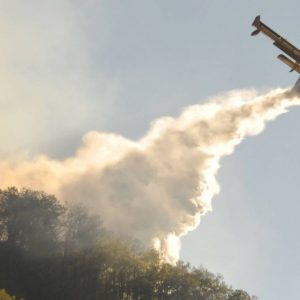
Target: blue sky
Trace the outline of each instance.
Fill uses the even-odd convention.
[[[29,157],[42,153],[58,158],[66,157],[75,152],[83,134],[91,130],[115,132],[134,139],[143,136],[154,119],[166,115],[176,116],[187,105],[204,102],[209,97],[228,90],[254,88],[260,89],[291,86],[298,76],[275,58],[281,52],[273,46],[270,40],[262,36],[250,37],[252,21],[256,15],[262,14],[262,21],[300,47],[299,10],[297,1],[253,1],[198,0],[130,1],[88,0],[83,4],[78,1],[26,2],[0,0],[1,47],[2,51],[0,78],[3,83],[0,99],[1,119],[0,137],[4,142],[0,154],[2,158]],[[233,155],[224,159],[218,178],[222,191],[213,201],[213,211],[203,218],[200,227],[182,240],[182,259],[197,266],[202,265],[212,271],[222,273],[226,280],[236,288],[242,288],[264,299],[300,299],[299,281],[300,277],[298,228],[300,224],[298,216],[300,207],[297,190],[300,158],[298,154],[300,148],[297,131],[300,113],[298,107],[269,125],[261,135],[244,141]]]

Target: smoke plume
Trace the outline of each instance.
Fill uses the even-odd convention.
[[[180,237],[197,227],[201,216],[211,209],[211,200],[220,190],[216,177],[221,158],[232,153],[234,149],[246,136],[257,135],[264,129],[266,122],[274,119],[286,111],[288,107],[300,104],[300,100],[285,90],[277,89],[265,94],[259,94],[254,91],[234,91],[210,100],[207,104],[191,106],[185,109],[178,118],[165,117],[155,121],[146,135],[138,141],[132,141],[114,134],[94,132],[87,133],[83,139],[83,144],[74,156],[62,161],[50,159],[46,156],[41,156],[32,161],[26,161],[13,164],[4,161],[0,162],[1,177],[0,187],[13,186],[40,189],[54,194],[64,202],[81,201],[101,216],[104,224],[110,230],[137,238],[147,245],[151,244],[160,251],[167,261],[174,262],[178,259],[180,247]]]

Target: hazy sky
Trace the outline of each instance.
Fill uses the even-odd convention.
[[[42,153],[58,158],[66,157],[75,151],[84,133],[91,130],[115,132],[130,138],[138,138],[145,134],[152,120],[164,115],[178,115],[182,108],[188,105],[203,102],[210,96],[233,89],[287,87],[296,81],[297,75],[275,58],[281,52],[272,45],[271,41],[261,35],[250,38],[252,20],[258,14],[262,14],[262,20],[296,45],[300,45],[299,3],[295,1],[257,1],[194,0],[132,1],[96,0],[80,1],[74,0],[32,1],[0,0],[0,119],[1,159],[29,157]],[[213,200],[213,211],[203,218],[200,227],[182,240],[182,259],[223,274],[227,282],[238,288],[242,288],[264,299],[300,299],[299,242],[298,235],[300,207],[297,190],[300,159],[298,154],[300,149],[297,132],[300,122],[300,108],[295,108],[267,126],[267,130],[258,136],[244,141],[234,154],[224,160],[218,178],[221,185],[221,194]]]

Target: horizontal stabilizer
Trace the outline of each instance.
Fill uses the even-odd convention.
[[[254,36],[260,33],[260,30],[258,29],[254,31],[251,33],[251,36]]]
[[[298,72],[299,74],[300,72],[300,65],[282,54],[280,54],[279,56],[278,54],[278,59],[280,60],[291,68],[291,72],[294,71]]]

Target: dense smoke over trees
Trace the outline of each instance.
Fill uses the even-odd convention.
[[[161,262],[159,254],[153,250],[141,249],[136,241],[125,238],[112,237],[102,228],[99,218],[94,216],[82,206],[64,207],[54,197],[44,193],[25,189],[20,191],[14,188],[0,191],[0,288],[4,288],[9,293],[30,300],[76,299],[131,300],[135,299],[156,300],[175,299],[194,300],[250,300],[251,298],[245,291],[235,290],[225,284],[221,276],[213,274],[202,268],[193,268],[186,264],[180,262],[175,266]],[[8,294],[2,291],[3,299],[11,299]]]
[[[152,122],[152,126],[146,134],[138,140],[131,140],[116,134],[91,131],[84,136],[83,143],[73,155],[63,160],[52,159],[43,154],[31,160],[12,163],[0,160],[1,174],[0,189],[8,186],[27,187],[34,189],[41,189],[48,193],[55,194],[62,202],[75,203],[83,201],[92,210],[99,213],[105,227],[109,230],[122,235],[129,233],[146,247],[153,246],[163,254],[166,261],[173,263],[178,262],[180,251],[180,238],[199,226],[200,218],[212,208],[212,199],[220,190],[216,175],[221,165],[221,158],[233,153],[236,147],[247,137],[261,133],[267,122],[273,120],[292,106],[300,104],[300,99],[287,90],[278,89],[261,94],[253,90],[234,91],[211,98],[209,103],[187,107],[177,118],[163,117]]]

